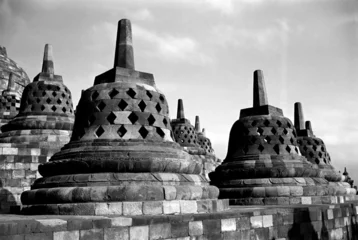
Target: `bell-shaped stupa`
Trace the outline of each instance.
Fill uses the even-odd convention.
[[[25,71],[14,61],[7,56],[7,52],[5,47],[0,47],[0,127],[8,122],[12,118],[17,115],[20,107],[20,103],[21,95],[23,91],[25,86],[31,82],[27,75]]]
[[[254,96],[253,107],[241,110],[239,120],[235,122],[231,130],[227,155],[224,161],[213,173],[209,174],[212,184],[220,188],[220,198],[230,198],[230,204],[256,204],[260,205],[267,204],[304,204],[336,202],[338,198],[333,196],[346,194],[338,183],[329,183],[323,176],[317,166],[310,163],[300,153],[296,138],[296,132],[293,124],[288,118],[284,117],[281,109],[268,104],[263,74],[261,70],[256,70],[254,74]]]
[[[166,214],[217,211],[216,206],[227,204],[227,201],[217,200],[219,192],[215,186],[210,186],[205,178],[200,174],[202,167],[199,163],[193,161],[188,153],[183,151],[182,147],[173,140],[168,111],[168,105],[164,94],[156,88],[153,74],[136,71],[134,67],[131,25],[129,20],[123,19],[118,22],[118,27],[114,67],[110,70],[96,77],[93,86],[82,92],[81,98],[77,107],[73,134],[70,142],[66,145],[47,162],[39,166],[39,171],[43,178],[38,178],[32,186],[32,190],[24,192],[21,197],[22,202],[25,206],[22,213],[33,214],[62,214],[89,215],[105,214],[128,215],[155,214]],[[201,207],[205,203],[213,207]]]
[[[46,43],[44,55],[42,70],[34,79],[32,83],[28,84],[23,91],[18,115],[6,124],[1,127],[0,143],[18,143],[35,142],[44,145],[60,145],[68,142],[70,138],[73,126],[74,118],[73,107],[70,90],[63,84],[62,76],[54,74],[54,64],[52,50],[52,46]]]

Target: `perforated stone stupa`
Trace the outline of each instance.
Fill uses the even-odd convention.
[[[77,108],[73,134],[70,142],[66,145],[46,163],[39,165],[39,172],[43,177],[36,180],[31,190],[23,193],[21,199],[24,205],[23,214],[50,214],[93,215],[109,214],[123,215],[162,214],[212,212],[222,210],[229,202],[217,199],[219,192],[215,186],[210,186],[205,178],[200,175],[202,165],[193,161],[188,153],[183,151],[182,147],[173,140],[166,98],[157,88],[152,74],[136,71],[134,67],[131,27],[129,20],[124,19],[118,22],[118,28],[114,66],[111,70],[99,75],[95,78],[94,85],[83,92]]]
[[[310,163],[301,154],[297,142],[297,136],[294,126],[291,121],[283,116],[282,110],[268,104],[263,74],[261,70],[256,70],[254,74],[254,96],[253,107],[241,110],[239,120],[235,122],[231,130],[227,155],[222,164],[210,175],[211,183],[220,188],[220,198],[230,198],[230,204],[296,204],[327,203],[336,202],[342,198],[335,197],[347,194],[339,183],[326,181],[317,166]]]
[[[344,182],[344,175],[335,170],[331,162],[331,159],[323,140],[315,136],[313,132],[311,122],[309,121],[304,122],[304,116],[302,108],[302,104],[299,102],[294,103],[294,123],[297,134],[297,142],[300,149],[302,155],[307,158],[307,160],[313,164],[318,166],[321,170],[328,181],[333,182],[340,182],[343,188],[345,188],[347,194],[356,194],[356,190],[352,188],[349,184]]]
[[[0,135],[0,150],[1,154],[0,167],[0,212],[7,212],[13,208],[15,212],[19,209],[20,199],[20,194],[25,190],[29,190],[34,180],[40,176],[37,171],[38,165],[45,162],[65,144],[69,142],[72,131],[74,119],[73,109],[70,90],[63,83],[62,77],[54,74],[54,66],[51,45],[46,45],[45,50],[42,71],[35,77],[33,82],[27,85],[23,91],[19,113],[6,124],[2,126],[2,132]],[[18,94],[11,77],[8,89],[2,92],[3,96],[5,95]]]
[[[14,61],[7,56],[7,52],[5,47],[0,46],[0,127],[6,123],[18,113],[20,105],[20,101],[21,95],[25,86],[31,82],[27,75],[25,71]]]

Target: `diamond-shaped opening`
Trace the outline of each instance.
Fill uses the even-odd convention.
[[[117,132],[120,137],[123,137],[126,133],[127,132],[126,128],[122,125],[121,126],[118,130]]]
[[[185,133],[184,138],[187,138],[189,136],[186,134]]]
[[[159,114],[162,109],[159,103],[157,103],[157,105],[155,107],[158,112]]]
[[[57,109],[56,106],[52,106],[52,108],[51,108],[54,113]]]
[[[311,158],[315,155],[311,152],[310,151],[309,155]]]
[[[43,91],[42,94],[42,96],[45,96],[46,95],[46,91]]]
[[[261,137],[264,131],[263,129],[259,127],[257,130],[257,132]]]
[[[99,106],[97,106],[100,111],[104,111],[103,110],[106,106],[106,104],[102,101],[97,105]]]
[[[282,122],[278,120],[277,119],[276,123],[280,128],[282,126]]]
[[[305,145],[304,144],[303,150],[306,151],[308,150],[307,146]]]
[[[38,89],[40,90],[44,90],[43,87],[43,85],[38,85]]]
[[[51,103],[51,99],[49,98],[47,98],[46,101],[49,105]]]
[[[264,122],[264,124],[267,128],[270,124],[270,121],[266,119]]]
[[[297,130],[293,129],[292,133],[295,138],[297,137],[296,131]]]
[[[45,107],[44,105],[41,105],[41,109],[42,111],[46,108]]]
[[[317,146],[315,145],[311,148],[316,151],[317,150]]]
[[[64,89],[66,93],[70,91],[69,90],[67,87],[64,87]]]
[[[149,92],[151,91],[146,91],[147,96],[151,99],[153,95]]]
[[[156,131],[159,136],[163,138],[164,138],[165,134],[164,132],[160,127],[156,127]]]
[[[323,155],[321,152],[320,153],[319,151],[318,155],[321,159]]]
[[[325,159],[324,158],[324,163],[327,164],[327,160]]]
[[[164,101],[164,96],[162,95],[160,95],[159,98],[163,103]]]
[[[279,141],[282,143],[280,144],[284,144],[284,139],[281,135],[279,138]]]
[[[120,92],[118,91],[117,91],[114,87],[109,93],[110,98],[112,99]]]
[[[163,121],[164,125],[167,126],[168,122],[166,118],[164,118]]]
[[[57,101],[57,104],[61,104],[62,102],[59,98]]]
[[[34,111],[35,108],[33,104],[31,107],[31,111]]]
[[[59,91],[60,91],[61,88],[58,86],[56,86],[56,90]]]
[[[320,141],[316,139],[314,139],[314,143],[317,145],[320,145]]]
[[[246,155],[248,153],[249,149],[247,145],[243,148],[243,151]]]
[[[122,99],[121,99],[118,105],[119,108],[123,111],[128,105],[126,101]]]
[[[260,144],[258,148],[258,149],[261,153],[264,149],[264,146]]]
[[[56,97],[57,95],[56,91],[53,91],[52,96]]]
[[[67,110],[65,107],[64,108],[63,106],[62,110],[65,114]]]
[[[270,143],[271,142],[271,138],[268,136],[267,135],[264,139],[265,142]]]
[[[277,131],[273,126],[271,130],[271,131],[273,134],[274,136],[277,132]]]
[[[95,132],[95,135],[98,137],[100,137],[105,131],[102,126],[99,126]]]
[[[320,162],[320,161],[317,157],[315,160],[316,165],[317,164],[321,163]]]
[[[96,118],[93,113],[89,118],[88,120],[89,124],[89,126],[93,124],[96,119]]]
[[[283,132],[286,136],[288,133],[288,132],[286,128],[284,128]]]
[[[42,102],[41,101],[40,98],[37,98],[36,101],[38,103]]]
[[[136,93],[131,87],[126,93],[132,98],[134,98],[136,94]]]
[[[291,151],[291,150],[290,146],[287,145],[285,149],[286,149],[286,151],[290,153]]]
[[[128,118],[131,122],[133,124],[139,119],[137,115],[133,112],[128,116]]]
[[[61,94],[62,98],[65,98],[66,94],[65,96],[65,93],[63,93]]]
[[[96,91],[95,90],[92,94],[92,100],[96,100],[99,96],[99,93]]]
[[[52,86],[51,85],[47,85],[47,90],[51,90],[52,88]]]
[[[321,149],[324,153],[325,151],[325,149],[322,145]]]
[[[114,124],[114,120],[116,119],[116,115],[112,112],[107,116],[107,119],[110,124]]]
[[[150,114],[150,115],[147,119],[148,122],[151,127],[155,122],[157,120],[154,118],[152,114]]]
[[[278,154],[280,153],[280,149],[278,144],[276,144],[273,148],[277,155]]]
[[[143,125],[139,130],[139,132],[143,139],[145,139],[147,136],[149,132],[148,131]]]
[[[294,144],[294,140],[291,136],[290,141],[292,145]]]
[[[138,105],[141,111],[144,112],[144,111],[146,107],[147,106],[143,100],[138,104]]]
[[[35,90],[33,93],[34,98],[35,97],[37,96],[37,92]]]
[[[298,147],[295,147],[296,154],[297,153],[299,153]]]
[[[252,120],[251,126],[255,127],[257,125],[257,121],[255,119],[253,122]]]

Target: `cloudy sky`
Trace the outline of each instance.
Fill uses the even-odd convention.
[[[176,116],[177,99],[183,98],[186,117],[193,122],[196,114],[200,116],[202,125],[211,139],[218,157],[225,158],[229,132],[234,121],[238,119],[240,109],[250,107],[252,103],[252,74],[255,69],[263,69],[265,76],[269,103],[283,109],[285,115],[293,120],[293,104],[298,101],[302,102],[306,120],[311,120],[316,135],[325,141],[335,167],[340,170],[346,165],[351,175],[355,175],[358,182],[358,107],[358,0],[239,0],[108,0],[104,1],[84,0],[0,0],[0,44],[7,48],[8,55],[25,69],[31,79],[40,71],[44,45],[49,42],[54,46],[55,72],[63,76],[66,84],[71,90],[76,105],[82,90],[92,86],[95,76],[111,68],[113,63],[117,21],[127,17],[132,23],[136,70],[153,73],[158,87],[163,91],[168,99],[172,118]]]

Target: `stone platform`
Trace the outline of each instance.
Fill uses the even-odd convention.
[[[232,207],[228,210],[218,213],[177,214],[163,215],[111,216],[68,216],[42,215],[38,216],[8,215],[0,215],[0,239],[5,240],[21,239],[68,240],[88,240],[92,239],[101,240],[114,239],[133,240],[138,239],[142,240],[157,239],[178,240],[211,239],[215,240],[224,239],[228,240],[237,239],[271,240],[318,239],[358,239],[358,226],[357,222],[358,206],[358,200],[343,204],[307,205],[294,205],[288,206],[276,205],[262,207],[258,206]]]

